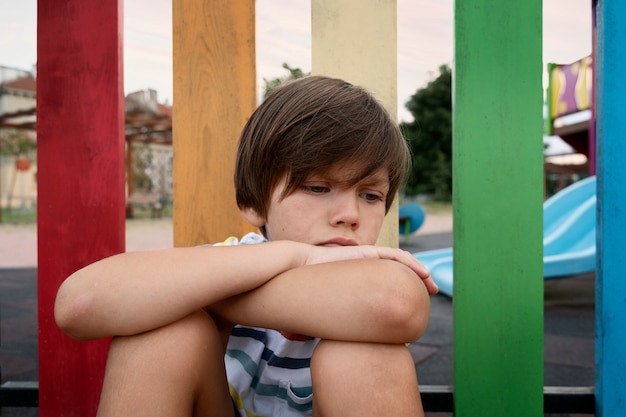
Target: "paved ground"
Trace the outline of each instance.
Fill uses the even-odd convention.
[[[0,268],[37,268],[37,232],[35,224],[23,225],[0,224]],[[132,251],[170,247],[173,245],[172,222],[168,217],[160,219],[145,219],[129,220],[126,225],[126,246],[128,251]]]
[[[36,225],[22,225],[0,224],[0,268],[18,268],[29,267],[33,268],[37,266],[37,234]],[[173,245],[172,222],[170,218],[163,218],[159,219],[138,219],[126,221],[126,245],[127,251],[131,251],[171,247]],[[413,237],[442,232],[448,232],[452,230],[452,219],[449,212],[444,210],[437,213],[428,214],[424,223]]]
[[[0,225],[0,365],[2,373],[2,382],[9,380],[37,380],[36,269],[36,226],[20,226]],[[546,281],[545,288],[545,386],[591,386],[594,382],[594,274],[588,274],[562,280]],[[428,330],[421,340],[411,346],[421,385],[452,385],[452,300],[445,296],[438,295],[431,298],[431,317]],[[135,250],[172,246],[171,220],[167,219],[154,220],[132,220],[127,225],[127,250]],[[411,238],[410,244],[401,246],[412,252],[452,246],[452,223],[449,213],[428,214],[425,223]],[[5,409],[0,414],[5,417],[37,416],[37,409]]]

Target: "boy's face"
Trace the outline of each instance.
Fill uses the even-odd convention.
[[[312,175],[293,193],[283,197],[284,181],[281,181],[273,191],[266,220],[261,219],[254,225],[258,227],[265,225],[268,240],[289,240],[318,245],[371,245],[375,243],[380,231],[385,214],[385,204],[389,186],[387,169],[382,169],[363,179],[355,185],[346,185],[347,173],[352,172],[349,168],[333,169],[325,175]]]

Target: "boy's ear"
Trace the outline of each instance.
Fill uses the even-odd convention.
[[[243,217],[253,226],[257,228],[260,228],[265,225],[266,222],[264,217],[259,214],[255,209],[249,207],[245,208],[241,208],[240,211]]]

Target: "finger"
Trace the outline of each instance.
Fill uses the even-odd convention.
[[[407,261],[410,262],[408,265],[422,280],[427,289],[429,294],[432,295],[438,293],[439,289],[437,285],[434,281],[427,268],[420,262],[410,253],[406,251],[402,251],[408,256]]]
[[[426,287],[429,295],[433,295],[439,292],[439,288],[432,278],[427,268],[409,252],[399,249],[375,247],[376,251],[376,257],[390,259],[401,263],[408,267],[415,272],[422,281]]]
[[[421,279],[425,279],[431,276],[429,270],[410,253],[406,251],[402,251],[403,253],[403,259],[405,259],[404,263],[412,269]]]
[[[429,277],[423,280],[429,294],[429,295],[433,295],[439,293],[439,289],[437,285],[432,278],[433,277]]]
[[[409,267],[415,272],[425,285],[429,295],[433,295],[439,292],[439,289],[437,285],[434,281],[430,273],[423,264],[416,259],[413,255],[408,252],[404,252],[404,255],[400,261],[400,262],[405,261],[407,266]]]

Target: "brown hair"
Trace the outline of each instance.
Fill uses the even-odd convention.
[[[357,172],[350,171],[349,185],[355,184],[381,168],[386,168],[389,173],[389,191],[386,202],[387,211],[409,168],[410,154],[408,147],[397,125],[382,105],[367,91],[342,80],[319,76],[310,76],[289,82],[273,91],[255,111],[247,122],[240,136],[234,177],[237,203],[240,208],[251,208],[265,218],[271,195],[280,180],[286,179],[285,197],[294,191],[312,174],[322,174],[341,164],[357,166]]]

